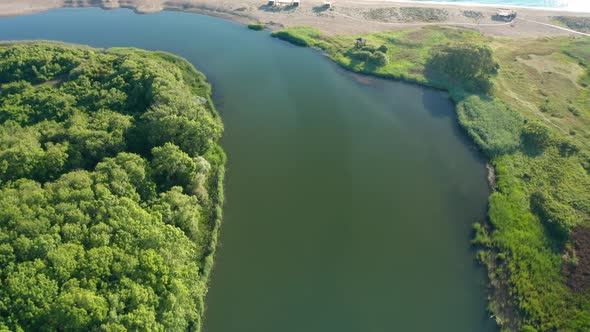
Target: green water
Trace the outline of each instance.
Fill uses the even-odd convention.
[[[53,39],[101,47],[126,46],[165,50],[186,57],[211,79],[215,99],[227,129],[222,143],[229,156],[225,217],[207,304],[206,332],[307,332],[440,331],[459,332],[494,331],[494,326],[485,311],[484,273],[475,264],[469,243],[471,224],[485,216],[487,191],[485,164],[457,127],[452,106],[443,93],[405,84],[361,77],[342,71],[313,50],[294,47],[269,37],[268,32],[252,32],[243,26],[204,16],[170,12],[138,16],[127,10],[63,9],[30,16],[0,19],[0,39]]]

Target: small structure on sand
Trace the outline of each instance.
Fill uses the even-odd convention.
[[[332,7],[332,3],[330,2],[324,2],[323,4],[323,8],[327,9],[331,9]]]
[[[359,48],[366,46],[367,40],[363,38],[357,38],[356,41],[356,47]]]
[[[300,5],[300,0],[269,0],[267,4],[268,6],[275,7],[288,7],[290,6],[295,7],[299,7]]]
[[[509,9],[498,9],[496,14],[494,15],[493,19],[498,20],[500,20],[508,22],[512,21],[517,16],[517,12],[513,10]]]

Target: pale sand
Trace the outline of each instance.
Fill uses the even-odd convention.
[[[0,0],[0,16],[9,16],[24,15],[61,7],[79,7],[96,6],[106,9],[129,8],[139,13],[152,13],[164,10],[177,10],[221,17],[244,23],[256,21],[264,22],[272,29],[302,25],[316,27],[328,34],[353,34],[377,31],[394,30],[411,27],[418,27],[430,24],[462,26],[478,30],[487,35],[517,37],[526,37],[571,34],[573,32],[550,26],[552,17],[557,15],[572,16],[590,16],[590,13],[573,13],[565,11],[530,8],[516,8],[519,17],[512,23],[497,22],[490,19],[496,10],[495,6],[483,5],[448,4],[434,3],[409,3],[405,1],[373,0],[346,0],[332,1],[333,10],[323,10],[323,0],[301,0],[300,8],[285,8],[278,10],[268,7],[265,0]],[[444,9],[450,14],[444,22],[430,23],[397,21],[395,17],[379,16],[377,20],[367,12],[375,9],[396,8],[402,7],[423,7]],[[479,19],[468,18],[463,13],[464,9],[483,13],[483,18]]]

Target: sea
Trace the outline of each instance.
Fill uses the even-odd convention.
[[[531,7],[553,9],[559,9],[576,12],[590,12],[590,0],[433,0],[412,0],[416,2],[429,2],[452,3],[481,4],[503,6],[514,6]]]

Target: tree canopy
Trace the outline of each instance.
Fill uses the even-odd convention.
[[[185,61],[168,54],[128,49],[104,50],[50,43],[0,44],[0,330],[25,331],[173,331],[200,330],[204,296],[219,222],[225,157],[217,142],[223,132],[222,124],[210,100],[210,89],[203,76]]]
[[[478,91],[480,90],[485,91],[489,89],[491,85],[491,79],[498,71],[499,67],[498,63],[494,61],[492,49],[487,46],[478,44],[458,43],[452,43],[447,45],[441,46],[434,50],[427,67],[445,74],[451,78],[463,83],[466,88]]]

